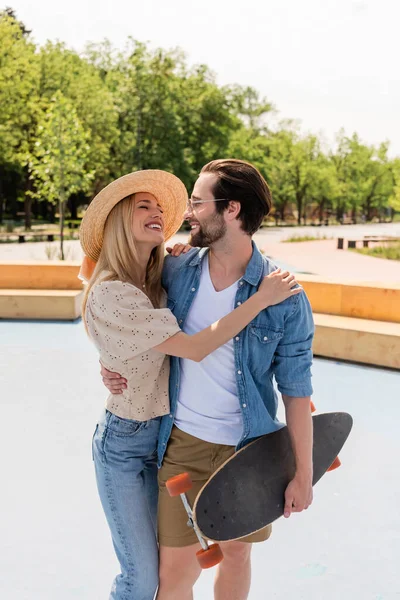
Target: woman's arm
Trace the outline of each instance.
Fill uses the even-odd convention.
[[[211,353],[234,337],[243,329],[263,310],[268,307],[281,302],[289,297],[302,291],[301,287],[294,288],[297,284],[295,278],[287,272],[282,272],[278,270],[265,277],[256,293],[239,307],[209,327],[193,335],[189,335],[182,332],[176,334],[153,348],[158,351],[166,354],[199,362]]]

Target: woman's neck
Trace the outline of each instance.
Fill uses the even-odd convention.
[[[144,245],[137,244],[138,268],[138,274],[140,286],[145,289],[145,285],[147,268],[150,258],[152,250],[149,246],[142,244]]]

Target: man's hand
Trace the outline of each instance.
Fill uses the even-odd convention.
[[[101,371],[100,371],[103,382],[106,387],[113,395],[122,394],[123,390],[127,388],[127,380],[117,373],[114,373],[108,370],[101,363]]]
[[[311,505],[313,498],[312,478],[309,476],[302,476],[296,474],[294,478],[287,487],[285,493],[285,498],[284,517],[288,519],[293,512],[300,512],[307,508]]]

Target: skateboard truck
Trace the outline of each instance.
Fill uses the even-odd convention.
[[[186,492],[192,488],[192,482],[189,473],[183,473],[167,480],[166,487],[171,497],[180,496],[185,509],[188,515],[188,526],[194,530],[201,546],[201,549],[195,554],[200,565],[203,569],[212,567],[220,563],[223,559],[223,554],[219,544],[213,544],[209,545],[201,533],[193,517],[193,512],[187,497]]]

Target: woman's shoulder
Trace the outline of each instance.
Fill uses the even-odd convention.
[[[148,298],[138,287],[130,283],[119,280],[105,280],[95,283],[91,291],[91,295],[94,300],[112,301],[121,302],[135,298],[137,304],[140,305],[144,303],[147,304]]]
[[[108,292],[115,293],[115,292],[120,293],[132,294],[133,293],[141,294],[141,290],[137,287],[131,283],[118,280],[101,280],[97,282],[93,285],[93,292],[104,294]]]

